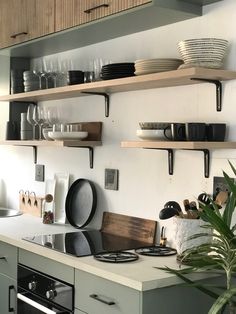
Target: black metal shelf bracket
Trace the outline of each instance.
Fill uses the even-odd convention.
[[[93,147],[87,147],[89,150],[89,161],[90,169],[93,169],[94,153]]]
[[[201,81],[213,84],[215,84],[216,90],[216,109],[219,113],[222,109],[222,83],[218,80],[207,79],[201,78],[191,78],[191,80],[194,80]]]
[[[110,101],[110,95],[106,93],[98,92],[81,92],[85,94],[94,95],[103,96],[105,99],[105,117],[109,117],[109,113]]]
[[[34,164],[37,164],[37,146],[32,146],[33,150],[33,154]]]
[[[209,171],[210,165],[210,153],[208,149],[203,149],[198,151],[202,151],[204,154],[204,174],[205,178],[209,178],[209,174],[210,170]]]
[[[169,175],[173,175],[174,161],[174,153],[173,149],[163,148],[144,148],[146,149],[161,150],[166,150],[168,153],[168,171]]]
[[[209,178],[210,166],[210,153],[208,149],[182,149],[183,150],[200,151],[204,153],[204,174],[205,178]],[[173,175],[174,171],[174,151],[173,149],[163,148],[146,148],[144,149],[162,150],[166,150],[168,153],[168,171],[169,175]],[[181,149],[177,149],[180,150],[182,150]]]

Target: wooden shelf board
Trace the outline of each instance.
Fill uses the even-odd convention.
[[[191,80],[191,78],[199,78],[224,81],[229,80],[236,79],[236,72],[232,71],[214,69],[200,68],[191,68],[187,69],[184,69],[138,76],[96,82],[66,86],[44,90],[39,90],[25,93],[21,93],[10,95],[0,96],[0,101],[34,101],[32,102],[63,99],[83,96],[87,95],[86,92],[99,93],[111,93],[158,88],[175,86],[179,86],[204,83],[201,81]]]
[[[0,145],[6,145],[25,146],[35,146],[39,147],[42,146],[61,147],[90,147],[101,146],[102,142],[100,141],[78,141],[72,140],[58,141],[34,140],[36,141],[28,140],[8,140],[6,141],[0,141]]]
[[[140,148],[161,149],[187,149],[192,150],[197,149],[195,150],[208,149],[236,149],[236,142],[192,142],[188,141],[184,142],[176,141],[122,141],[121,143],[121,147],[124,148]]]

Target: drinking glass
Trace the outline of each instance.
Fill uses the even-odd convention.
[[[37,77],[38,75],[39,81],[39,89],[42,89],[42,77],[44,76],[43,69],[42,59],[40,58],[36,59],[35,58],[33,65],[33,72]]]
[[[44,122],[43,110],[44,109],[38,106],[34,106],[33,113],[33,119],[35,122],[39,127],[39,140],[42,140],[42,126]]]
[[[35,132],[36,124],[37,124],[33,118],[33,114],[36,106],[35,104],[30,104],[27,109],[27,121],[28,121],[30,125],[32,125],[33,140],[37,139],[35,137]]]
[[[44,58],[44,65],[45,71],[47,74],[47,78],[51,78],[53,82],[53,86],[54,88],[57,87],[57,79],[59,70],[58,69],[58,62],[57,58],[48,58],[50,59]]]

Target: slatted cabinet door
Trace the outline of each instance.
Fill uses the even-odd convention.
[[[83,24],[89,22],[108,16],[145,4],[152,2],[152,0],[85,0],[56,0],[55,26],[55,30],[58,31]]]
[[[0,36],[0,48],[11,46],[32,39],[37,38],[50,33],[54,32],[54,0],[0,0],[0,25],[1,29]]]

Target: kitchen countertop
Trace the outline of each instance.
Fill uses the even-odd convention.
[[[152,257],[140,255],[138,260],[133,262],[121,264],[105,263],[95,260],[92,256],[84,257],[75,257],[65,254],[22,240],[22,237],[43,234],[51,234],[78,231],[79,230],[69,225],[49,225],[43,224],[40,218],[24,214],[23,215],[9,218],[0,218],[0,241],[2,241],[45,257],[67,265],[98,276],[134,289],[140,291],[144,291],[174,285],[180,283],[180,281],[177,277],[155,268],[166,266],[174,268],[180,268],[176,261],[176,256],[160,257]],[[197,279],[204,278],[199,274],[197,274]]]

